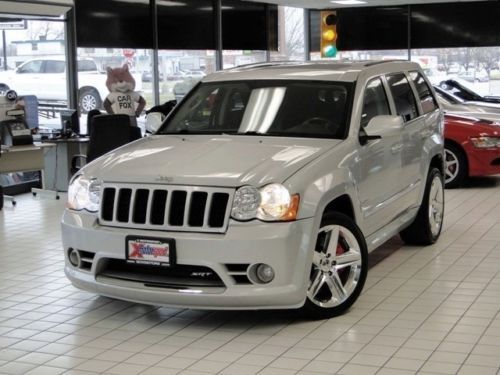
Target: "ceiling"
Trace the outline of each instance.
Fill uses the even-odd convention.
[[[330,0],[247,0],[250,1],[263,2],[294,7],[313,9],[330,9],[348,7],[384,6],[416,4],[455,2],[472,1],[482,1],[480,0],[416,0],[363,0],[367,3],[356,5],[344,5],[331,3]]]

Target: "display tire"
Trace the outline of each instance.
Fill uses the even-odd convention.
[[[340,213],[328,213],[323,216],[317,238],[312,261],[308,283],[307,296],[302,310],[309,318],[318,319],[324,319],[334,317],[342,314],[350,308],[360,295],[366,279],[368,266],[368,253],[365,239],[360,229],[350,217]],[[331,262],[326,264],[321,262]],[[333,238],[334,242],[330,243]]]
[[[415,245],[430,245],[436,242],[440,235],[442,228],[444,213],[444,185],[442,173],[436,168],[431,168],[428,174],[424,196],[416,217],[410,226],[400,232],[400,237],[406,244]]]

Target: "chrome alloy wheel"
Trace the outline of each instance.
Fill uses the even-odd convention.
[[[97,100],[95,96],[90,93],[88,93],[81,97],[81,105],[82,109],[86,112],[90,112],[89,111],[97,108]]]
[[[344,227],[339,225],[330,225],[320,228],[315,251],[313,257],[313,262],[307,294],[308,299],[315,304],[323,308],[328,308],[337,306],[346,301],[355,289],[359,281],[362,267],[362,258],[359,244],[354,235],[351,231]]]
[[[444,209],[444,190],[442,181],[439,176],[435,176],[432,181],[429,194],[429,219],[430,229],[433,236],[437,236],[441,229],[443,219]]]
[[[445,149],[445,183],[448,183],[452,181],[457,178],[457,177],[460,172],[460,165],[458,157],[450,150],[446,148]]]

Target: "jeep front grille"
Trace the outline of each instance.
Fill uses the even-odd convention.
[[[175,231],[204,232],[224,233],[226,230],[230,214],[232,200],[234,189],[201,187],[130,184],[115,184],[107,183],[103,186],[100,212],[99,217],[101,225],[107,226],[124,227],[143,229]]]

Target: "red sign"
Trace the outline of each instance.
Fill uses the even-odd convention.
[[[128,58],[132,58],[135,54],[135,50],[133,49],[123,49],[122,53],[123,53],[124,56]]]

